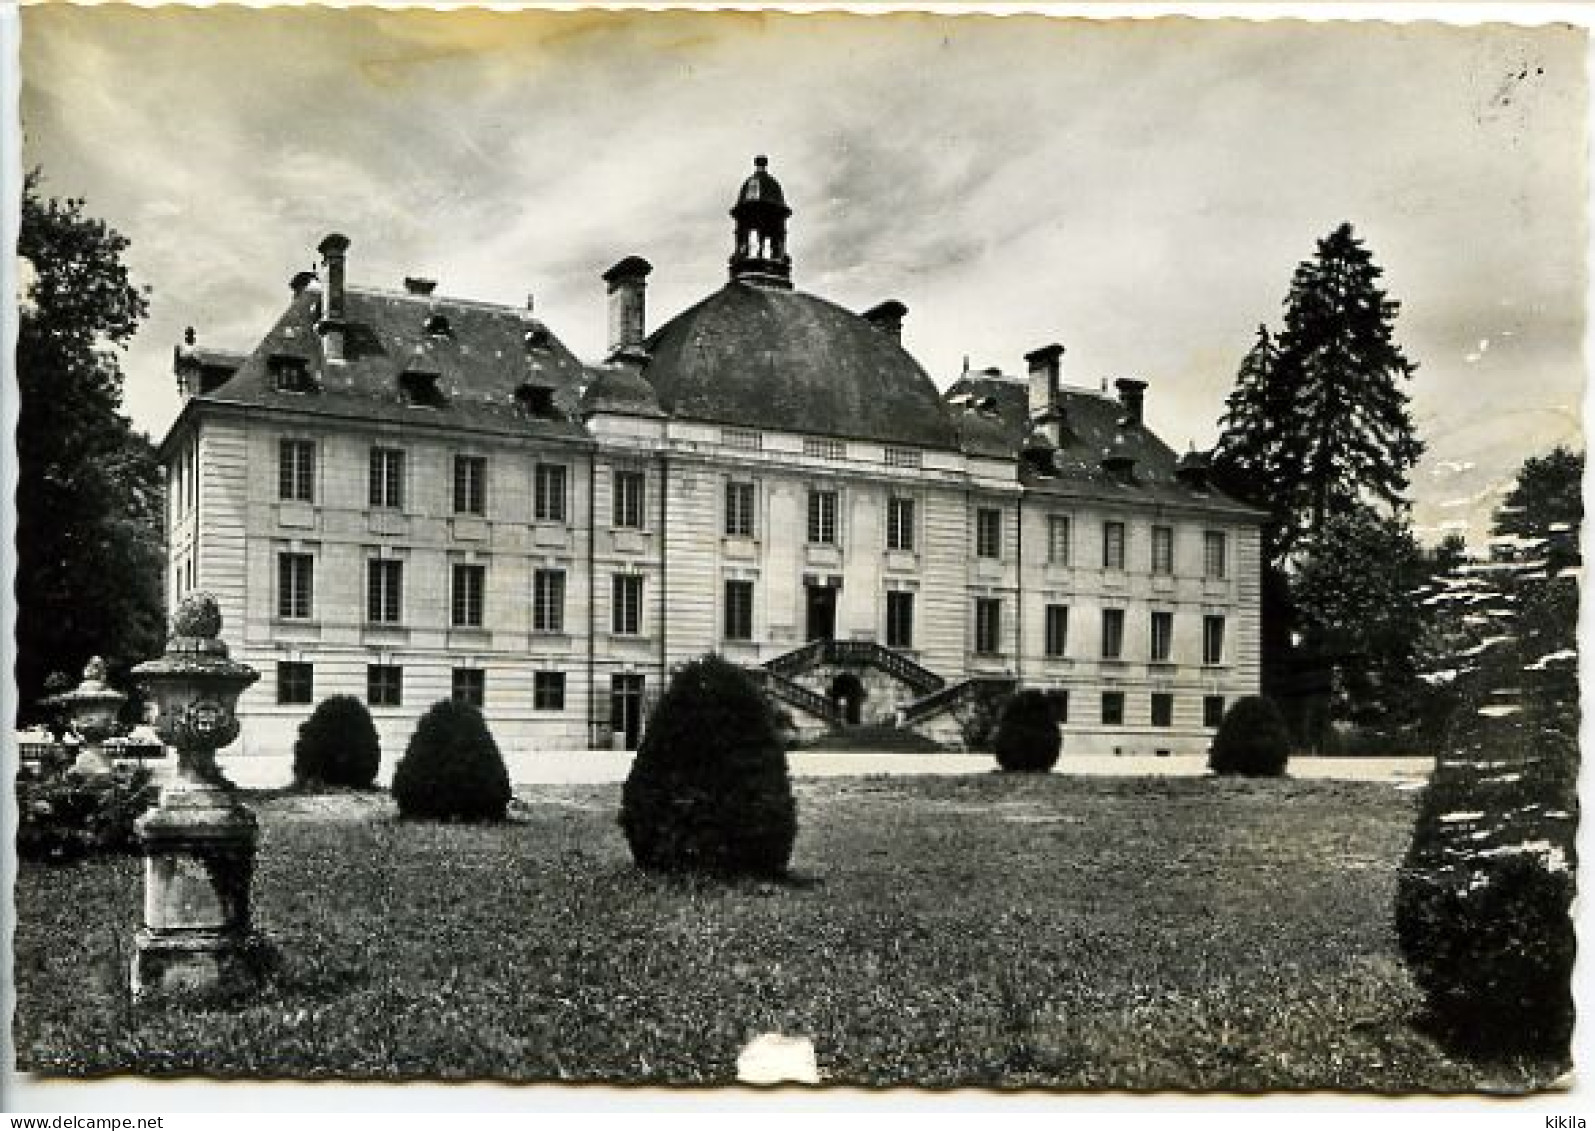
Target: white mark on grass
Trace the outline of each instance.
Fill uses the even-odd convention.
[[[1442,815],[1438,819],[1442,822],[1450,823],[1457,822],[1472,821],[1482,819],[1486,814],[1481,811],[1476,812],[1455,812]]]
[[[819,1084],[819,1075],[814,1047],[810,1038],[792,1037],[777,1033],[764,1033],[755,1037],[740,1053],[737,1062],[737,1080],[743,1084],[768,1085],[785,1083]]]

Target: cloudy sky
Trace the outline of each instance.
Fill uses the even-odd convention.
[[[1061,340],[1071,384],[1132,375],[1148,378],[1150,423],[1176,445],[1211,443],[1225,394],[1260,321],[1276,326],[1293,268],[1342,220],[1355,224],[1402,305],[1397,336],[1420,369],[1410,388],[1428,454],[1414,479],[1417,520],[1427,533],[1483,516],[1522,458],[1579,435],[1585,278],[1585,33],[1572,28],[1269,22],[699,13],[111,9],[53,5],[23,10],[24,163],[42,165],[50,193],[77,196],[133,240],[128,262],[152,291],[151,315],[129,357],[128,411],[158,437],[176,415],[169,351],[189,323],[209,346],[249,348],[288,299],[287,282],[328,230],[349,234],[354,282],[396,287],[405,274],[431,274],[449,294],[520,304],[529,292],[557,334],[590,359],[604,348],[603,270],[628,253],[653,261],[650,320],[654,325],[724,282],[731,200],[755,153],[767,153],[795,208],[791,243],[798,286],[859,310],[890,296],[910,306],[904,341],[942,386],[970,362],[1018,371],[1029,348]]]

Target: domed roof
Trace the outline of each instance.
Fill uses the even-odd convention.
[[[792,431],[948,450],[957,446],[956,432],[929,376],[896,340],[856,314],[809,294],[734,281],[662,326],[646,343],[652,359],[645,373],[663,409],[678,417],[752,428]]]
[[[774,176],[767,172],[768,159],[763,156],[755,157],[755,170],[744,182],[739,192],[734,212],[744,204],[755,203],[785,209],[784,193],[781,186]]]

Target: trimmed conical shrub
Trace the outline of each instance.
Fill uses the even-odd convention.
[[[491,821],[504,819],[512,791],[503,759],[479,709],[464,703],[445,699],[434,704],[419,721],[395,773],[392,791],[402,817],[438,820]]]
[[[796,815],[785,755],[770,708],[760,689],[739,668],[713,655],[685,665],[674,677],[653,712],[623,790],[620,821],[637,865],[648,870],[773,877],[786,872],[796,832]]]
[[[1290,736],[1282,715],[1272,700],[1259,696],[1249,696],[1237,700],[1224,715],[1209,754],[1209,769],[1218,775],[1283,776],[1289,758]]]
[[[1027,689],[1014,694],[1004,705],[995,736],[994,749],[997,762],[1002,770],[1010,772],[1047,773],[1058,761],[1062,743],[1055,704],[1044,692],[1036,689]]]
[[[339,695],[324,699],[300,727],[294,749],[293,771],[295,783],[301,785],[326,785],[369,788],[375,780],[380,766],[381,755],[378,735],[368,710],[362,702],[353,696]]]

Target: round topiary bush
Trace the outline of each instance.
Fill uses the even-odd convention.
[[[637,866],[650,870],[773,877],[785,874],[796,834],[796,816],[785,754],[766,697],[740,669],[719,657],[707,656],[684,666],[674,677],[653,712],[623,790],[620,820]]]
[[[391,790],[403,818],[458,821],[503,821],[511,795],[511,787],[502,756],[479,710],[460,701],[439,700],[421,717],[395,772]]]
[[[293,775],[297,785],[323,785],[369,788],[374,782],[380,766],[381,754],[378,735],[366,706],[354,696],[338,695],[323,700],[300,727],[294,749]]]
[[[1273,701],[1260,696],[1249,696],[1237,700],[1224,715],[1209,753],[1209,769],[1218,775],[1283,776],[1289,756],[1290,736],[1283,717]]]
[[[1044,691],[1028,688],[1013,695],[1004,706],[997,728],[994,743],[996,760],[1003,771],[1013,772],[1047,773],[1058,761],[1062,743],[1055,703]]]

